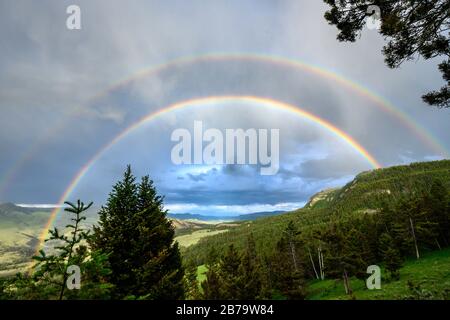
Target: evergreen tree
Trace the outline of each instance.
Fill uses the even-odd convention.
[[[418,259],[420,256],[419,252],[420,247],[428,248],[432,248],[436,246],[436,240],[438,236],[438,224],[430,219],[429,210],[426,206],[423,196],[421,195],[414,197],[410,197],[401,201],[397,210],[405,215],[409,224],[409,228],[410,236],[415,247],[416,255]]]
[[[365,234],[360,231],[359,221],[357,220],[352,223],[350,230],[344,230],[345,241],[347,244],[347,248],[345,249],[348,253],[346,260],[352,265],[348,270],[348,272],[360,279],[365,279],[367,276],[366,270],[369,265],[374,262],[373,253],[370,251],[369,242]]]
[[[201,283],[201,286],[203,290],[203,299],[208,300],[217,300],[224,299],[222,295],[221,284],[220,278],[218,274],[216,265],[207,265],[208,269],[206,273],[206,280]]]
[[[303,263],[301,263],[298,254],[300,250],[299,244],[296,238],[299,233],[296,229],[292,221],[291,221],[285,230],[282,237],[278,242],[276,246],[276,251],[272,258],[274,285],[275,289],[281,292],[287,299],[304,299],[306,295]]]
[[[419,56],[429,60],[440,56],[445,58],[439,66],[446,84],[439,90],[423,95],[423,100],[429,104],[441,107],[450,107],[450,35],[448,31],[450,27],[450,0],[444,0],[323,0],[332,8],[324,15],[327,21],[338,28],[340,32],[338,36],[338,41],[355,41],[366,24],[366,19],[374,14],[373,5],[377,6],[381,12],[381,24],[380,33],[389,41],[383,50],[387,65],[392,68],[397,68],[405,61],[412,60]]]
[[[242,283],[239,282],[240,273],[243,271],[239,269],[241,262],[241,257],[232,243],[225,254],[222,258],[219,265],[219,271],[221,291],[221,297],[228,300],[239,299],[242,288],[240,286]]]
[[[380,231],[383,226],[383,222],[379,215],[365,214],[362,218],[358,220],[358,227],[357,229],[362,242],[361,245],[361,252],[360,256],[364,259],[364,263],[366,266],[376,264],[379,255],[378,248],[379,237]],[[364,279],[367,275],[364,269]]]
[[[253,300],[259,298],[260,296],[262,284],[261,277],[261,271],[259,262],[257,257],[256,250],[256,246],[253,234],[250,234],[247,240],[247,245],[241,260],[238,271],[239,273],[239,278],[238,283],[239,293],[237,297],[238,299],[247,300]]]
[[[184,296],[183,278],[184,272],[182,266],[178,244],[174,240],[174,229],[171,223],[166,217],[167,213],[163,208],[163,198],[158,196],[152,181],[146,175],[138,185],[131,171],[132,167],[128,166],[121,181],[117,182],[109,196],[106,204],[99,212],[100,218],[98,226],[94,227],[94,233],[90,242],[93,248],[100,250],[108,254],[112,272],[110,281],[116,285],[115,298],[135,297],[149,299],[178,299]]]
[[[184,269],[185,269],[185,295],[187,299],[192,300],[197,300],[201,298],[201,296],[199,288],[199,283],[197,279],[197,271],[198,267],[193,262],[189,262]]]
[[[276,294],[274,286],[273,263],[271,256],[267,254],[265,254],[262,259],[261,268],[261,286],[260,299],[269,299],[276,298]]]
[[[325,254],[325,265],[327,268],[327,274],[336,277],[342,277],[346,293],[348,294],[352,294],[352,289],[350,285],[350,276],[354,275],[357,276],[361,274],[362,270],[365,270],[367,266],[364,262],[363,254],[360,250],[352,237],[353,234],[359,234],[355,230],[352,225],[347,226],[351,230],[347,230],[345,225],[342,221],[340,224],[334,223],[321,231],[321,239],[326,243]]]
[[[391,279],[398,280],[400,276],[399,271],[402,265],[402,261],[400,253],[396,248],[393,238],[387,233],[383,233],[380,237],[380,246],[381,256],[385,265],[387,271],[389,272]]]
[[[399,209],[399,203],[404,200],[399,200],[395,203],[391,204],[385,204],[381,211],[380,217],[383,221],[384,226],[381,229],[381,233],[388,233],[392,237],[393,245],[403,258],[412,254],[414,246],[413,239],[411,235],[411,225],[407,213]]]
[[[206,264],[214,265],[214,264],[218,263],[221,258],[221,255],[216,247],[212,246],[214,247],[208,247],[207,254],[206,258],[204,262]]]
[[[437,224],[438,240],[440,242],[445,246],[449,246],[450,242],[450,201],[449,193],[447,189],[443,183],[439,180],[434,180],[429,192],[425,197],[425,204],[429,211],[430,219]]]

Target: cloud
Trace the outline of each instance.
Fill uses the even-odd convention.
[[[65,205],[51,204],[16,204],[17,206],[27,208],[35,208],[46,209],[61,208],[65,207]]]
[[[261,212],[286,211],[292,211],[301,208],[305,205],[305,202],[295,202],[293,203],[280,203],[275,205],[263,204],[255,204],[243,206],[237,205],[223,205],[219,206],[215,205],[200,205],[191,203],[183,204],[169,204],[164,207],[172,213],[186,213],[207,215],[224,216],[229,216],[242,215]]]
[[[0,37],[2,41],[0,84],[0,173],[15,172],[0,199],[24,203],[54,203],[83,166],[104,146],[142,117],[177,102],[195,98],[219,95],[254,95],[290,103],[329,122],[350,135],[382,163],[388,165],[441,157],[403,123],[362,94],[342,84],[334,78],[276,63],[233,59],[205,61],[189,64],[174,64],[165,68],[156,68],[170,61],[217,52],[249,52],[287,57],[336,72],[385,97],[433,134],[449,149],[448,110],[439,111],[424,107],[419,98],[422,93],[441,85],[442,80],[435,67],[437,61],[408,63],[397,70],[390,70],[385,65],[380,51],[385,40],[374,32],[365,30],[360,40],[353,44],[336,42],[336,29],[325,22],[323,14],[327,7],[320,1],[293,0],[285,1],[260,0],[242,1],[106,1],[77,1],[82,10],[82,31],[72,32],[65,28],[65,8],[71,1],[38,1],[24,0],[0,4]],[[90,199],[101,204],[127,164],[131,162],[137,175],[150,174],[169,205],[211,211],[271,211],[262,208],[302,203],[318,190],[343,184],[359,172],[371,168],[366,160],[341,139],[322,126],[289,112],[261,106],[224,104],[191,108],[162,115],[136,130],[107,151],[85,175],[71,196]],[[223,130],[227,128],[280,128],[280,170],[275,177],[261,177],[257,166],[174,166],[170,160],[170,133],[175,128],[191,128],[194,120],[203,120],[206,126]],[[24,156],[30,159],[14,172]]]
[[[126,116],[126,112],[124,110],[117,107],[109,106],[105,106],[107,107],[97,108],[85,109],[81,110],[78,114],[79,116],[86,117],[92,119],[97,119],[102,120],[111,121],[117,124],[123,124]]]

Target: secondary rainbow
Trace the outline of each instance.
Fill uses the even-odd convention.
[[[250,53],[211,53],[206,55],[184,57],[177,59],[149,68],[141,70],[128,77],[124,78],[93,97],[94,100],[106,95],[120,88],[146,77],[162,72],[167,69],[204,62],[223,61],[249,61],[267,63],[271,63],[275,65],[283,66],[305,71],[333,81],[355,92],[373,102],[381,109],[395,118],[406,127],[417,135],[423,142],[440,155],[450,157],[449,151],[430,133],[425,128],[406,113],[400,110],[385,98],[377,94],[368,88],[336,72],[329,70],[322,66],[308,63],[295,59],[281,56]]]
[[[291,58],[272,55],[249,53],[212,53],[204,55],[183,57],[141,70],[128,77],[116,82],[105,90],[93,96],[89,101],[94,101],[105,95],[140,79],[157,74],[171,68],[181,67],[197,63],[212,61],[252,61],[272,64],[296,69],[312,73],[327,79],[334,81],[340,85],[351,90],[375,103],[380,109],[396,118],[400,123],[413,133],[426,145],[437,154],[446,158],[450,158],[448,150],[430,133],[426,129],[405,113],[400,110],[384,98],[373,92],[366,87],[353,81],[342,75],[327,69],[321,66],[310,64]],[[66,121],[60,121],[57,125],[50,129],[39,142],[35,144],[25,151],[9,170],[3,176],[0,182],[0,195],[1,195],[19,171],[22,166],[33,158],[43,144],[56,135],[57,132],[66,126]]]
[[[273,108],[291,112],[302,118],[306,119],[337,136],[345,142],[366,160],[372,168],[380,168],[381,166],[375,158],[353,138],[343,131],[327,121],[311,113],[301,109],[293,105],[267,98],[251,96],[214,96],[205,98],[193,99],[179,102],[149,114],[145,116],[130,126],[119,134],[107,144],[100,149],[80,170],[75,176],[59,200],[58,206],[52,212],[39,238],[39,243],[36,249],[36,255],[47,237],[48,228],[50,229],[63,204],[89,170],[111,147],[135,130],[155,119],[162,115],[189,107],[197,107],[206,106],[214,104],[233,103],[244,103]]]

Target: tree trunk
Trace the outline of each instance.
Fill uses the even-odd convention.
[[[296,257],[295,248],[293,243],[291,239],[289,242],[290,244],[291,253],[294,265],[295,271],[298,271],[298,269]]]
[[[417,241],[415,234],[413,222],[411,217],[409,218],[410,222],[411,228],[414,241],[415,248],[416,252],[416,255],[417,259],[420,259],[420,256],[418,248]]]
[[[319,269],[320,267],[320,276],[321,280],[324,280],[324,269],[323,254],[320,247],[318,249]]]
[[[344,270],[343,275],[345,291],[347,295],[351,295],[352,294],[352,290],[350,286],[349,280],[348,279],[348,275],[345,269]]]
[[[343,280],[344,284],[345,292],[348,296],[349,292],[346,279],[345,270],[343,273]]]
[[[435,238],[435,241],[440,251],[442,249],[439,242],[437,238]]]
[[[311,263],[317,280],[318,278],[319,280],[319,276],[316,269],[314,261],[312,257],[311,252],[308,246],[308,251]]]

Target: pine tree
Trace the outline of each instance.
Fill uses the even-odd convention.
[[[100,218],[99,225],[94,228],[94,234],[91,240],[92,247],[109,254],[109,260],[112,271],[110,281],[116,285],[115,298],[121,298],[130,297],[150,299],[178,299],[184,296],[183,278],[184,274],[178,245],[174,240],[174,229],[171,223],[166,217],[167,213],[163,208],[163,198],[158,195],[153,183],[148,176],[142,178],[138,185],[129,165],[126,170],[122,181],[117,182],[109,196],[106,204],[99,212]]]
[[[405,257],[411,255],[414,247],[413,240],[411,233],[411,227],[409,217],[405,211],[399,209],[399,204],[402,199],[401,199],[396,202],[392,204],[385,204],[381,211],[381,219],[383,222],[383,228],[381,228],[381,233],[388,233],[392,237],[393,245],[400,254],[400,256]]]
[[[201,298],[201,296],[199,288],[199,283],[197,279],[197,271],[198,267],[192,262],[188,262],[184,269],[185,269],[184,282],[185,280],[185,293],[186,299],[191,300],[197,300]]]
[[[253,234],[250,234],[247,240],[247,245],[244,253],[241,259],[238,271],[239,273],[238,287],[239,289],[237,299],[246,300],[254,300],[260,297],[261,290],[262,286],[261,275],[261,267],[258,260],[256,252],[256,246]]]
[[[429,209],[430,219],[437,224],[438,240],[436,240],[440,242],[447,247],[450,243],[450,201],[449,193],[445,185],[439,180],[434,180],[429,192],[425,195],[425,199],[426,205]]]
[[[329,276],[342,277],[344,286],[346,293],[350,295],[352,294],[352,290],[350,282],[350,276],[357,275],[361,272],[363,259],[358,249],[355,249],[354,239],[352,239],[351,234],[354,233],[352,225],[348,226],[352,229],[347,230],[343,224],[332,223],[330,226],[321,231],[321,239],[326,243],[325,264],[327,268]]]
[[[387,233],[383,233],[380,237],[380,245],[381,256],[386,268],[390,275],[391,279],[398,280],[400,276],[399,271],[402,265],[402,261],[400,253],[396,248],[393,238]]]
[[[288,245],[290,254],[294,268],[297,271],[299,268],[298,253],[297,255],[296,244],[297,240],[296,237],[300,234],[296,229],[294,224],[293,221],[290,221],[285,231],[284,230],[285,237],[286,238],[284,238]]]
[[[260,298],[266,300],[271,299],[275,297],[274,286],[273,266],[273,262],[270,255],[265,254],[262,259],[261,268],[261,287]]]
[[[420,247],[433,248],[436,244],[436,240],[438,236],[438,224],[430,219],[429,210],[424,199],[423,194],[415,197],[411,197],[400,202],[398,209],[398,211],[402,211],[406,215],[409,225],[410,236],[412,239],[415,249],[417,259],[420,259]]]
[[[222,295],[221,288],[220,278],[217,271],[217,267],[214,265],[207,265],[208,269],[206,273],[206,280],[201,283],[201,286],[203,290],[203,299],[208,300],[217,300],[224,299]]]
[[[450,107],[450,49],[450,35],[448,31],[450,27],[450,0],[435,0],[431,1],[419,0],[323,0],[330,6],[330,10],[326,12],[325,17],[328,22],[338,28],[339,32],[337,37],[339,41],[356,41],[362,30],[366,25],[365,19],[375,14],[374,8],[379,8],[381,16],[379,33],[388,41],[383,51],[387,65],[392,68],[398,68],[403,62],[415,59],[420,56],[426,59],[434,59],[442,56],[444,60],[438,66],[444,80],[444,87],[424,95],[423,99],[426,103],[440,107]]]
[[[221,292],[221,297],[228,300],[239,299],[241,287],[239,281],[240,274],[242,270],[239,269],[241,262],[241,257],[232,243],[225,254],[222,258],[219,265],[219,272]]]
[[[297,238],[299,233],[291,220],[283,234],[282,238],[278,242],[276,246],[276,251],[273,256],[272,259],[274,282],[274,288],[281,292],[287,299],[304,299],[306,295],[303,263],[300,261],[299,256],[300,247]]]
[[[355,276],[360,279],[365,279],[367,276],[366,269],[367,271],[367,266],[371,265],[374,261],[374,255],[371,250],[369,241],[366,234],[359,229],[361,228],[358,224],[360,220],[356,220],[350,230],[346,231],[345,235],[348,242],[348,249],[350,254],[349,258],[351,261],[352,267],[350,271]]]

